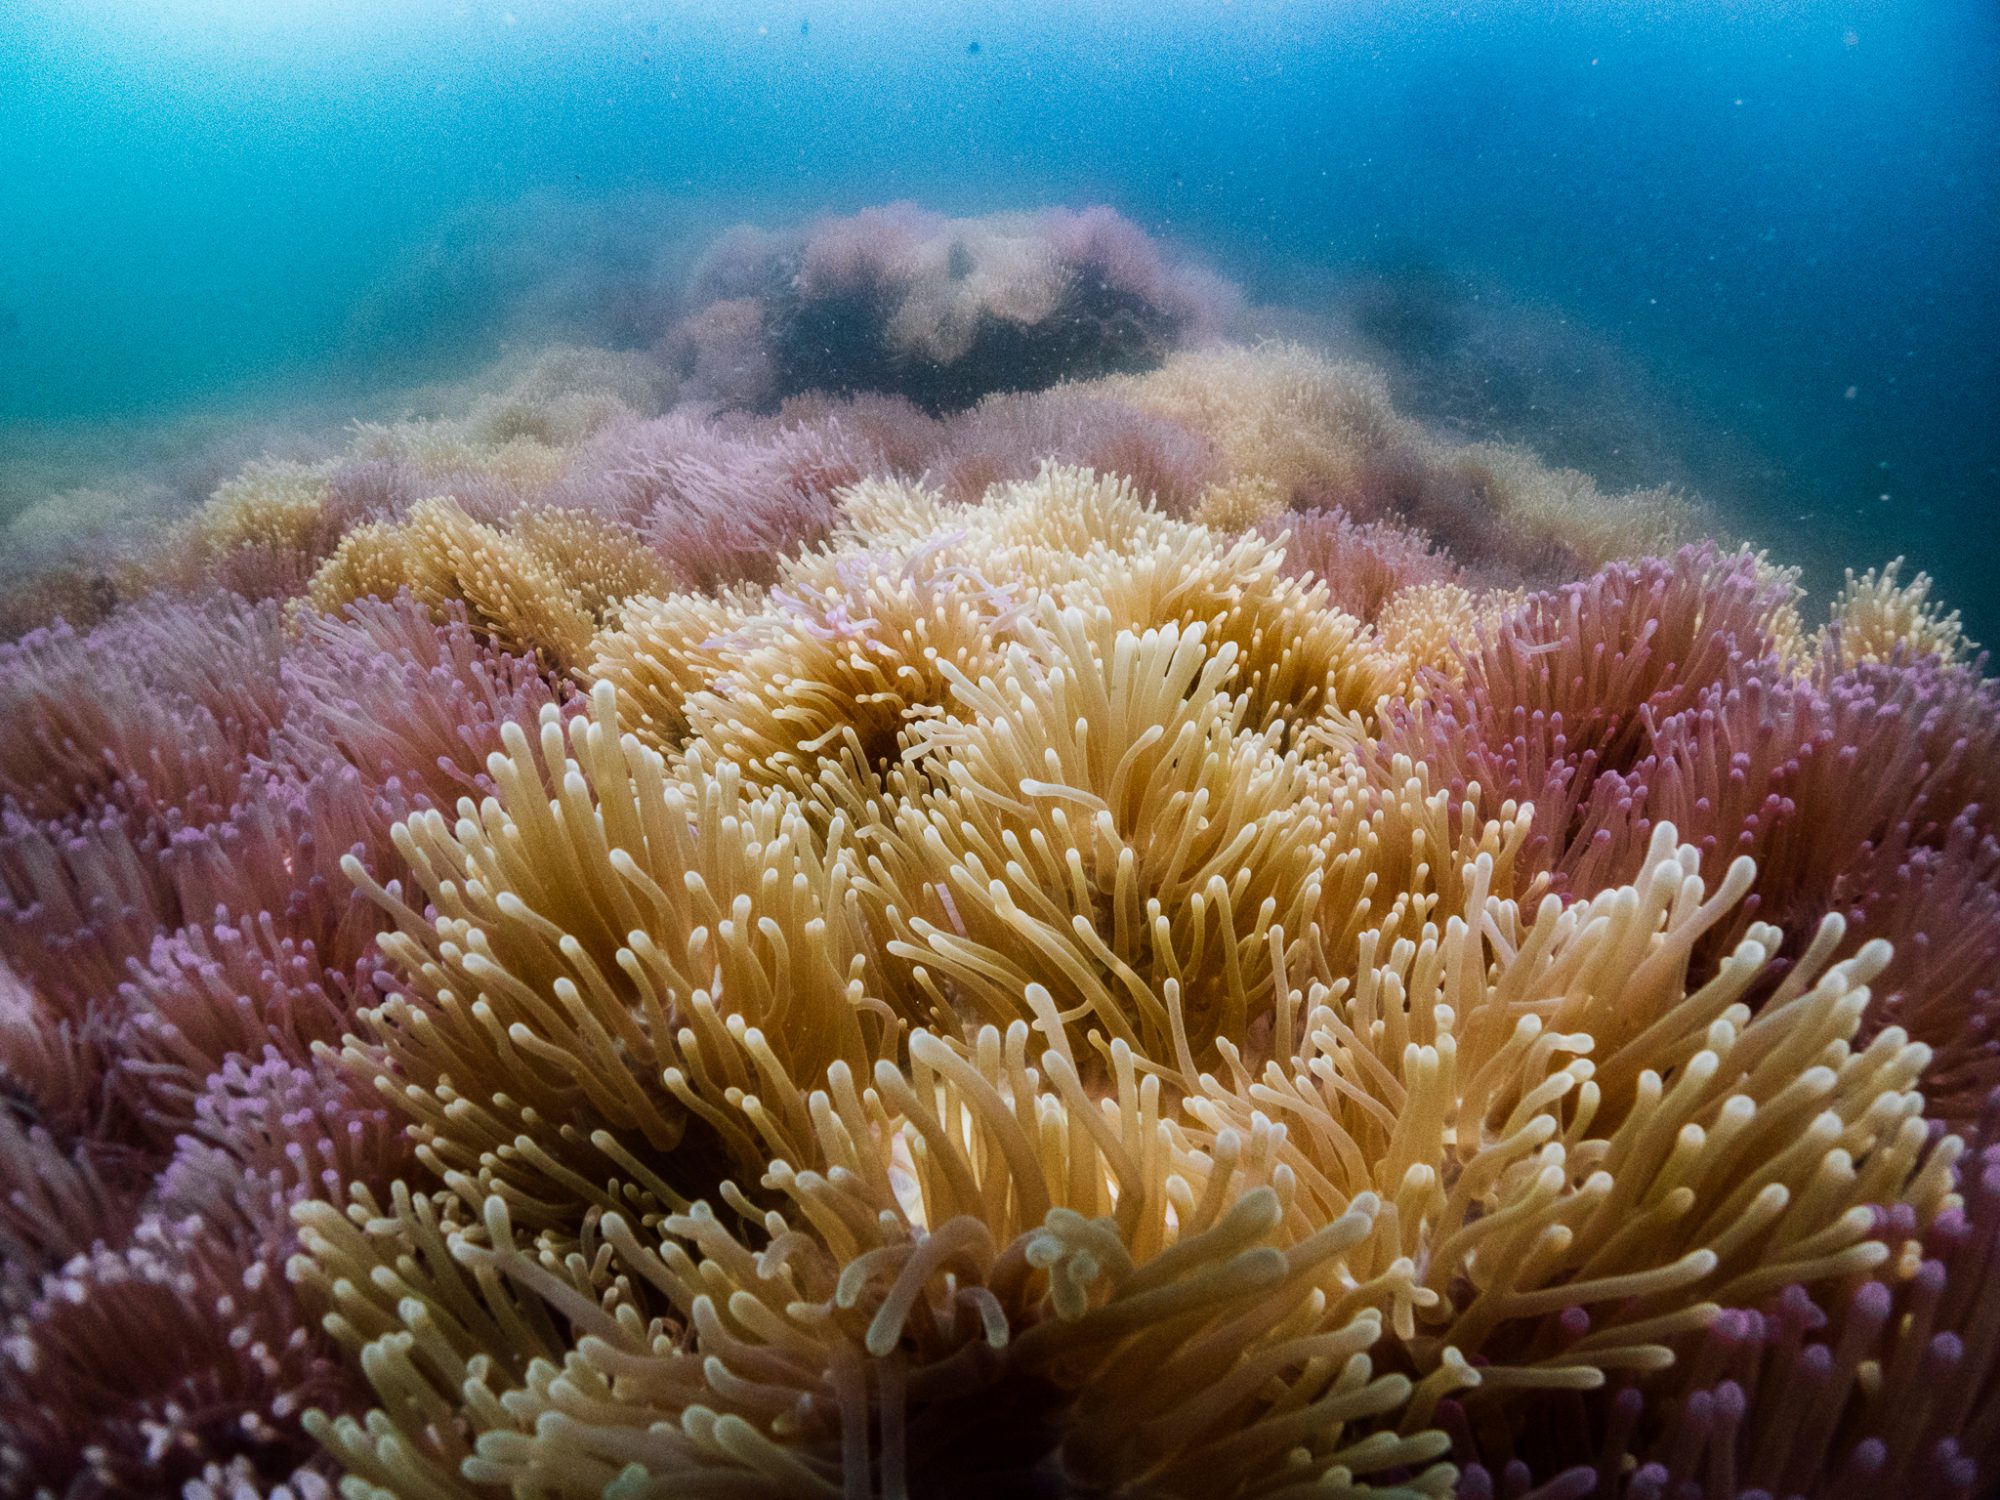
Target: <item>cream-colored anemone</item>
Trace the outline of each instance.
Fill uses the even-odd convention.
[[[435,610],[449,599],[463,602],[476,629],[505,650],[544,653],[560,665],[576,660],[594,633],[595,625],[580,596],[545,563],[503,529],[473,520],[453,499],[439,498],[419,502],[402,522],[370,523],[351,532],[312,580],[308,598],[315,607],[331,614],[362,597],[392,598],[402,589]]]
[[[1491,626],[1522,601],[1521,593],[1511,590],[1474,591],[1450,582],[1415,583],[1392,594],[1376,621],[1376,629],[1384,647],[1402,658],[1415,696],[1421,691],[1422,673],[1432,672],[1454,680],[1463,680],[1466,654],[1475,649],[1478,632]]]
[[[869,1075],[836,1063],[808,1099],[824,1162],[812,1170],[775,1160],[764,1179],[782,1204],[747,1224],[704,1203],[648,1225],[617,1209],[596,1219],[577,1248],[523,1234],[500,1198],[357,1200],[345,1214],[323,1203],[305,1209],[296,1275],[329,1307],[329,1325],[369,1373],[384,1407],[367,1422],[317,1420],[316,1429],[366,1495],[439,1496],[515,1491],[561,1496],[905,1497],[982,1484],[998,1491],[1055,1483],[1066,1493],[1231,1497],[1313,1495],[1443,1500],[1453,1479],[1443,1432],[1393,1430],[1414,1381],[1381,1366],[1383,1311],[1344,1291],[1343,1257],[1377,1230],[1378,1203],[1365,1196],[1303,1240],[1286,1234],[1296,1182],[1274,1157],[1283,1132],[1263,1123],[1192,1150],[1165,1117],[1162,1091],[1119,1043],[1106,1098],[1095,1097],[1064,1050],[1032,1060],[1028,1024],[952,1038],[916,1031],[904,1067],[882,1062]]]
[[[1800,584],[1801,569],[1780,565],[1765,552],[1757,552],[1755,560],[1758,575],[1774,593],[1781,594],[1786,600],[1770,613],[1767,624],[1775,656],[1784,667],[1796,673],[1810,671],[1819,643],[1819,633],[1807,630],[1800,607],[1807,593]]]
[[[1221,532],[1243,532],[1281,517],[1285,513],[1288,498],[1283,487],[1270,477],[1260,473],[1243,473],[1208,485],[1199,496],[1191,519]]]
[[[253,463],[219,486],[210,498],[181,525],[168,543],[169,553],[177,553],[183,567],[192,568],[237,548],[259,546],[282,552],[305,554],[326,524],[325,514],[331,495],[333,465],[280,462]]]
[[[1464,895],[1419,924],[1397,912],[1364,938],[1356,972],[1321,978],[1284,1002],[1285,1038],[1260,1068],[1224,1049],[1226,1067],[1188,1083],[1197,1143],[1280,1119],[1290,1125],[1279,1152],[1301,1184],[1294,1233],[1307,1236],[1369,1194],[1382,1202],[1376,1236],[1349,1254],[1351,1275],[1380,1282],[1387,1317],[1420,1380],[1404,1423],[1421,1425],[1452,1391],[1475,1412],[1524,1388],[1592,1389],[1614,1371],[1637,1376],[1667,1368],[1720,1308],[1752,1306],[1787,1285],[1833,1286],[1913,1254],[1913,1245],[1881,1239],[1876,1204],[1909,1204],[1920,1227],[1950,1205],[1955,1139],[1932,1148],[1916,1084],[1929,1052],[1893,1028],[1855,1045],[1870,980],[1888,958],[1879,942],[1836,964],[1843,926],[1831,918],[1802,960],[1754,1014],[1746,1000],[1781,935],[1759,924],[1707,983],[1689,980],[1694,945],[1744,897],[1755,875],[1742,859],[1717,891],[1703,890],[1696,853],[1661,828],[1639,882],[1570,908],[1548,896],[1531,912],[1492,891],[1495,861],[1484,853],[1468,868]]]
[[[1403,658],[1412,677],[1424,670],[1444,672],[1454,676],[1463,674],[1458,652],[1468,646],[1480,620],[1475,596],[1461,585],[1445,582],[1412,585],[1397,592],[1384,606],[1376,624],[1384,644]]]
[[[1964,636],[1958,611],[1947,612],[1931,597],[1932,579],[1921,571],[1904,584],[1899,578],[1902,558],[1857,577],[1851,569],[1846,572],[1844,586],[1831,605],[1828,622],[1819,635],[1823,651],[1839,667],[1889,660],[1898,655],[1928,655],[1948,663],[1962,659],[1972,647]]]
[[[1220,454],[1227,477],[1261,476],[1286,496],[1310,488],[1339,488],[1352,480],[1365,454],[1415,432],[1393,409],[1385,379],[1369,366],[1331,361],[1297,344],[1277,343],[1248,348],[1232,347],[1176,353],[1154,372],[1110,378],[1090,384],[1208,437]]]
[[[611,423],[659,413],[672,394],[675,379],[660,361],[645,353],[575,345],[555,344],[510,352],[464,379],[422,386],[403,394],[408,409],[429,414],[431,421],[360,427],[362,445],[374,455],[419,460],[433,474],[479,465],[479,458],[524,438],[547,450],[569,450]],[[470,466],[456,462],[470,455]]]
[[[1168,522],[1153,539],[1124,551],[1094,546],[1084,555],[1077,576],[1056,589],[1058,599],[1084,607],[1102,606],[1119,627],[1137,632],[1169,625],[1187,629],[1200,624],[1209,651],[1226,642],[1237,648],[1231,690],[1248,700],[1247,724],[1252,729],[1282,728],[1287,742],[1343,748],[1367,736],[1380,701],[1406,687],[1404,665],[1359,621],[1333,607],[1322,584],[1285,575],[1282,547],[1260,536],[1224,538],[1204,527]]]
[[[1905,1204],[1918,1233],[1948,1207],[1955,1140],[1930,1146],[1914,1085],[1925,1052],[1893,1031],[1852,1046],[1879,944],[1836,964],[1836,921],[1754,1017],[1742,999],[1777,936],[1759,927],[1711,982],[1689,985],[1688,954],[1753,879],[1745,860],[1711,893],[1667,828],[1641,881],[1569,910],[1551,897],[1530,914],[1493,892],[1495,833],[1455,877],[1449,914],[1405,932],[1400,907],[1373,934],[1354,973],[1330,978],[1303,960],[1282,992],[1280,1041],[1259,1071],[1226,1045],[1212,1073],[1149,1063],[1121,1039],[1083,1060],[1062,1029],[1027,1021],[910,1035],[901,1058],[789,1077],[812,1135],[807,1153],[776,1152],[760,1178],[770,1208],[736,1191],[661,1215],[606,1201],[569,1229],[524,1227],[511,1195],[461,1176],[442,1194],[305,1206],[295,1277],[321,1301],[383,1402],[369,1421],[314,1419],[359,1495],[909,1495],[943,1482],[1052,1483],[1074,1494],[1444,1496],[1454,1480],[1434,1409],[1450,1395],[1475,1423],[1502,1419],[1515,1395],[1659,1377],[1726,1306],[1753,1306],[1782,1286],[1832,1287],[1912,1260],[1912,1245],[1884,1238],[1878,1204]]]
[[[560,477],[570,460],[571,450],[520,431],[503,437],[491,432],[476,432],[466,423],[449,420],[423,420],[385,424],[357,423],[351,451],[355,457],[384,459],[406,466],[427,480],[476,475],[491,480],[524,502],[541,495]]]
[[[1233,562],[1210,533],[1161,518],[1124,480],[1051,465],[1030,482],[997,488],[980,506],[949,507],[919,486],[870,481],[842,495],[848,524],[832,543],[788,559],[771,591],[714,600],[693,594],[631,603],[594,644],[585,679],[611,681],[626,696],[628,721],[654,748],[673,753],[693,738],[761,784],[805,787],[821,765],[846,759],[875,771],[901,752],[899,737],[911,721],[937,712],[949,694],[945,668],[974,681],[996,669],[1022,603],[1036,588],[1067,585],[1085,598],[1114,576],[1134,575],[1119,597],[1133,624],[1206,618],[1258,654],[1255,675],[1277,713],[1302,725],[1321,717],[1338,733],[1387,689],[1374,676],[1389,659],[1373,652],[1354,624],[1260,562],[1239,587],[1225,575]],[[1134,550],[1170,540],[1209,559],[1209,584],[1154,599],[1139,581]],[[1165,556],[1151,565],[1157,574],[1174,562]]]
[[[729,1171],[749,1178],[772,1156],[809,1160],[811,1124],[789,1079],[814,1077],[836,1059],[862,1070],[894,1047],[900,1019],[871,995],[841,826],[811,829],[797,803],[752,795],[734,766],[691,762],[686,779],[670,779],[664,759],[618,726],[616,689],[599,683],[588,719],[546,711],[537,737],[512,724],[489,768],[497,791],[477,807],[462,800],[456,820],[430,812],[397,827],[396,844],[431,919],[348,860],[346,869],[396,924],[380,941],[404,988],[363,1015],[346,1060],[411,1114],[425,1163],[440,1175],[467,1174],[540,1223],[562,1222],[586,1205],[683,1207]]]
[[[697,593],[677,593],[661,598],[637,598],[626,601],[614,627],[599,633],[593,642],[584,677],[592,683],[605,682],[617,689],[623,726],[665,756],[681,750],[688,730],[688,704],[693,695],[713,685],[739,653],[743,633],[761,601],[744,593],[717,598]]]
[[[686,700],[691,739],[717,760],[733,762],[758,784],[809,787],[822,765],[848,754],[862,770],[879,771],[901,754],[905,734],[919,719],[942,711],[953,678],[978,680],[996,669],[1016,611],[1012,601],[974,569],[954,560],[948,543],[905,551],[851,552],[836,559],[826,586],[779,585],[772,608],[745,625],[741,646],[710,685]]]
[[[666,593],[671,583],[667,568],[630,528],[592,512],[551,506],[529,508],[512,519],[508,530],[538,560],[571,590],[593,620],[604,621],[625,599]]]
[[[1129,553],[1164,538],[1174,524],[1148,503],[1127,478],[1047,463],[1033,480],[997,486],[967,515],[967,524],[989,577],[1026,592],[1052,587],[1078,576],[1094,546]]]
[[[998,486],[977,506],[949,507],[909,487],[871,487],[850,497],[850,513],[860,534],[847,553],[807,554],[791,572],[820,590],[834,587],[844,557],[873,543],[916,565],[970,570],[989,591],[997,585],[1021,600],[1047,589],[1062,603],[1107,608],[1120,629],[1204,625],[1210,648],[1231,641],[1239,652],[1233,691],[1249,697],[1252,728],[1282,724],[1289,740],[1342,749],[1367,733],[1379,700],[1405,687],[1404,664],[1359,623],[1332,605],[1323,586],[1284,575],[1282,546],[1259,536],[1236,537],[1162,516],[1126,479],[1050,464],[1031,481]]]
[[[525,510],[503,527],[475,520],[452,498],[419,501],[402,521],[370,523],[352,530],[312,578],[307,598],[314,607],[332,614],[361,597],[392,598],[401,590],[437,612],[450,600],[463,603],[476,630],[506,650],[541,654],[557,667],[570,668],[588,660],[592,641],[611,607],[625,596],[665,592],[667,579],[657,562],[627,530],[604,518],[557,510]]]
[[[837,492],[836,500],[855,534],[875,546],[906,546],[918,544],[950,528],[972,514],[971,509],[952,506],[926,485],[896,479],[868,478]],[[788,567],[799,567],[798,560],[788,560]],[[803,558],[812,559],[816,554],[809,550]]]
[[[1698,514],[1693,505],[1668,485],[1608,494],[1584,471],[1550,466],[1527,448],[1494,442],[1457,445],[1426,436],[1415,446],[1426,464],[1469,485],[1487,510],[1515,533],[1570,555],[1585,569],[1610,561],[1663,553],[1696,533]]]
[[[1312,971],[1331,980],[1357,972],[1383,931],[1418,931],[1439,912],[1461,908],[1477,861],[1484,857],[1488,894],[1528,898],[1539,895],[1544,886],[1526,882],[1515,866],[1530,829],[1534,809],[1508,801],[1486,817],[1476,784],[1456,801],[1448,790],[1433,788],[1427,767],[1398,755],[1384,772],[1351,761],[1322,768],[1313,793],[1322,813],[1323,876],[1320,903],[1314,914]],[[1283,1038],[1297,1035],[1282,1007],[1274,1008],[1280,1053],[1290,1050]]]
[[[1108,609],[1061,608],[1047,600],[1034,621],[1040,645],[1011,647],[998,675],[975,682],[954,674],[952,713],[917,724],[909,765],[891,774],[887,797],[862,811],[863,901],[886,940],[892,987],[944,1021],[1031,1019],[1046,1032],[1124,1041],[1149,1058],[1206,1058],[1217,1035],[1237,1035],[1270,1005],[1277,966],[1302,943],[1318,891],[1318,818],[1302,761],[1278,753],[1275,733],[1245,729],[1246,701],[1229,691],[1239,653],[1229,642],[1210,652],[1201,626],[1122,631]]]
[[[1438,539],[1453,545],[1462,529],[1477,549],[1496,547],[1525,559],[1542,552],[1560,553],[1586,566],[1660,550],[1689,533],[1698,514],[1690,504],[1664,486],[1611,496],[1580,471],[1550,467],[1524,448],[1494,443],[1459,444],[1440,439],[1395,411],[1383,375],[1368,366],[1333,361],[1297,344],[1271,344],[1177,352],[1157,371],[1090,382],[1089,388],[1117,396],[1207,437],[1222,460],[1221,486],[1267,480],[1285,497],[1345,506],[1366,520],[1388,513],[1446,533]]]

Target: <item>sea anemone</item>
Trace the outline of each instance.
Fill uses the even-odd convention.
[[[1853,578],[1814,633],[1791,570],[1725,542],[1676,545],[1701,512],[1661,490],[1616,497],[1514,449],[1446,442],[1397,411],[1379,374],[1297,346],[1205,344],[1228,300],[1108,211],[954,220],[902,206],[718,246],[657,354],[555,348],[409,398],[410,417],[213,482],[95,597],[57,578],[22,608],[78,603],[0,655],[0,1492],[243,1500],[534,1495],[1201,1500],[1851,1500],[1867,1492],[1975,1500],[2000,1478],[2000,695],[1922,575]]]
[[[558,492],[636,525],[680,587],[711,589],[745,580],[770,582],[778,557],[825,538],[837,523],[834,492],[865,475],[869,450],[849,437],[837,419],[769,424],[742,420],[715,424],[700,409],[677,412],[649,423],[610,430],[580,453]],[[648,592],[667,592],[665,581]]]
[[[1665,488],[1607,496],[1582,472],[1551,468],[1526,451],[1492,443],[1459,445],[1436,438],[1395,411],[1381,373],[1365,366],[1334,361],[1298,345],[1270,344],[1249,348],[1223,346],[1179,352],[1151,373],[1103,378],[1092,387],[1208,438],[1217,455],[1220,483],[1269,482],[1292,510],[1338,510],[1361,522],[1386,521],[1419,528],[1458,562],[1511,582],[1556,583],[1603,562],[1663,549],[1695,528],[1694,508]]]
[[[372,522],[351,531],[312,579],[307,597],[314,608],[331,615],[362,599],[390,600],[406,592],[443,622],[458,605],[481,637],[503,651],[538,655],[559,669],[579,663],[610,608],[629,594],[661,592],[668,576],[629,528],[592,514],[541,508],[520,511],[504,527],[475,520],[453,499],[436,498],[420,502],[399,522]]]
[[[1906,585],[1898,581],[1902,559],[1897,559],[1878,572],[1874,569],[1859,577],[1848,569],[1845,586],[1833,602],[1823,636],[1824,647],[1841,666],[1891,659],[1900,654],[1933,656],[1947,662],[1961,659],[1967,650],[1957,611],[1947,613],[1930,598],[1932,581],[1921,571]]]
[[[346,1052],[359,1077],[395,1083],[387,1092],[414,1117],[413,1136],[434,1168],[516,1187],[515,1213],[561,1214],[550,1188],[610,1207],[631,1192],[661,1207],[681,1207],[715,1188],[718,1170],[754,1168],[808,1129],[802,1096],[770,1090],[788,1076],[811,1077],[835,1058],[865,1070],[895,1034],[895,1015],[866,997],[860,978],[861,941],[839,827],[819,836],[794,802],[753,793],[733,764],[674,782],[660,756],[618,729],[615,690],[600,683],[590,716],[569,722],[545,709],[537,741],[513,724],[491,766],[497,790],[473,819],[422,814],[398,829],[398,846],[436,915],[428,921],[350,859],[347,868],[397,924],[379,940],[408,985],[363,1014]]]
[[[1129,479],[1140,493],[1168,514],[1185,515],[1202,494],[1214,461],[1207,440],[1177,424],[1080,386],[1062,386],[1050,391],[993,395],[945,423],[944,440],[923,468],[948,498],[960,502],[975,501],[995,484],[1031,479],[1042,463],[1052,461]]]
[[[113,807],[152,822],[168,817],[199,824],[224,814],[283,711],[278,683],[282,646],[280,613],[270,605],[251,607],[227,595],[191,603],[153,601],[85,634],[63,623],[0,646],[0,797],[11,811],[35,818],[59,818]]]
[[[1374,622],[1400,593],[1418,586],[1459,583],[1461,571],[1425,534],[1390,521],[1357,522],[1338,509],[1331,511],[1296,512],[1268,511],[1257,514],[1248,522],[1265,535],[1283,541],[1286,571],[1302,576],[1310,575],[1324,582],[1337,606],[1363,620]],[[1203,505],[1218,504],[1212,490]],[[1256,481],[1276,492],[1270,480]],[[1460,639],[1470,642],[1470,632],[1462,632]]]
[[[533,721],[544,706],[564,700],[563,683],[549,678],[531,656],[506,652],[480,640],[462,603],[451,600],[434,610],[401,593],[392,602],[371,598],[349,604],[338,616],[305,611],[295,618],[296,637],[283,665],[284,722],[270,744],[272,761],[306,778],[331,766],[350,767],[369,796],[445,808],[466,792],[485,791],[485,758],[500,746],[499,725],[511,721]]]
[[[707,750],[710,760],[738,764],[758,784],[808,786],[820,766],[850,753],[859,766],[875,770],[898,758],[917,719],[942,710],[953,678],[978,677],[997,668],[999,645],[1010,636],[1015,609],[1008,597],[946,548],[908,553],[853,551],[829,560],[824,584],[792,579],[773,592],[771,608],[740,625],[726,665],[685,701],[691,740]]]
[[[297,1419],[305,1409],[344,1397],[351,1377],[318,1331],[299,1322],[293,1296],[272,1265],[193,1218],[176,1222],[153,1214],[143,1221],[123,1248],[93,1247],[48,1275],[33,1302],[7,1321],[0,1373],[0,1484],[21,1494],[58,1493],[89,1496],[171,1492],[209,1467],[243,1460],[268,1482],[286,1477],[315,1459]]]

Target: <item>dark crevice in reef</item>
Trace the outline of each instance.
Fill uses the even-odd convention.
[[[1156,368],[1180,339],[1184,322],[1094,273],[1077,277],[1051,315],[1031,325],[980,312],[965,354],[946,362],[895,347],[888,333],[898,294],[882,285],[838,296],[802,297],[789,288],[773,297],[765,317],[764,340],[773,368],[772,405],[809,392],[841,396],[874,393],[903,396],[932,416],[962,410],[995,393],[1041,390],[1067,380],[1083,380]]]
[[[934,1399],[914,1399],[908,1414],[906,1486],[911,1500],[1064,1500],[1077,1492],[1061,1475],[1057,1454],[1061,1436],[1059,1424],[1069,1405],[1064,1393],[1046,1382],[1002,1369],[988,1384],[978,1380],[975,1365],[1004,1363],[1004,1356],[981,1346],[964,1352],[975,1357],[966,1374],[968,1389],[939,1391]]]

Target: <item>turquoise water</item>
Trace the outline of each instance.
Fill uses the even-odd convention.
[[[2000,478],[2000,23],[1990,3],[1594,4],[799,4],[309,3],[305,0],[17,0],[0,10],[0,423],[23,452],[75,432],[98,454],[168,418],[315,403],[342,412],[385,384],[468,367],[508,340],[553,337],[641,345],[657,335],[693,249],[722,226],[907,198],[957,213],[1028,204],[1106,202],[1298,317],[1356,330],[1412,408],[1460,431],[1517,436],[1623,484],[1669,479],[1709,495],[1747,533],[1817,570],[1907,553],[1990,640],[2000,622],[2000,534],[1988,515]]]

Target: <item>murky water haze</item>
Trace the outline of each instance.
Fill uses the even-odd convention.
[[[723,225],[908,197],[949,211],[1101,200],[1204,256],[1289,328],[1338,342],[1387,365],[1406,405],[1457,431],[1516,436],[1622,484],[1668,479],[1704,493],[1742,530],[1828,577],[1902,552],[1930,570],[1984,638],[2000,626],[2000,532],[1988,515],[2000,478],[2000,18],[1985,4],[1378,5],[966,5],[262,5],[203,0],[31,3],[0,15],[0,420],[7,421],[11,484],[186,449],[186,423],[211,433],[260,414],[284,427],[335,426],[394,386],[468,367],[507,341],[555,336],[640,345],[658,335],[694,250]]]

